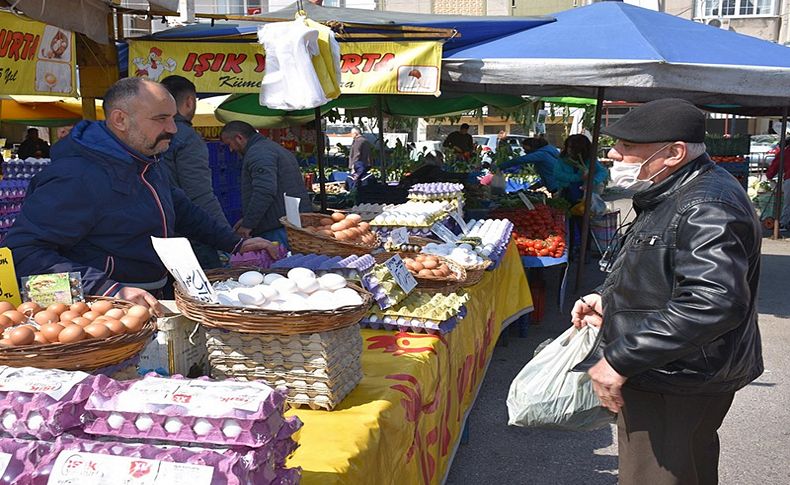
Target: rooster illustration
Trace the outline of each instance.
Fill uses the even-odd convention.
[[[159,81],[165,71],[172,72],[176,69],[176,62],[172,57],[163,62],[162,57],[162,50],[156,47],[151,47],[148,56],[145,58],[138,57],[133,59],[133,63],[137,69],[135,75],[139,77],[146,77],[153,81]]]

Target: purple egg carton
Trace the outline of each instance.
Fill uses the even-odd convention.
[[[0,366],[0,431],[14,437],[33,437],[44,440],[50,440],[66,431],[80,426],[86,403],[95,385],[112,381],[104,376],[94,376],[81,372],[29,368],[16,368]]]
[[[285,394],[258,382],[226,381],[213,381],[207,378],[191,380],[176,376],[172,378],[159,377],[155,374],[149,374],[141,380],[111,383],[96,388],[85,407],[91,416],[84,429],[90,434],[149,441],[189,442],[220,445],[260,447],[292,435],[301,425],[297,418],[284,419]]]
[[[0,453],[10,455],[6,457],[7,463],[5,468],[0,467],[0,484],[7,485],[25,483],[19,481],[19,477],[25,473],[26,469],[38,466],[43,456],[47,455],[51,451],[53,444],[45,441],[31,441],[12,438],[0,438]]]
[[[417,333],[425,333],[435,335],[448,333],[454,329],[458,323],[459,317],[452,317],[442,322],[426,321],[418,319],[412,319],[404,318],[402,323],[396,323],[402,318],[396,318],[391,321],[386,323],[382,320],[372,321],[366,317],[361,320],[360,325],[366,327],[376,330],[382,330]]]
[[[396,304],[398,302],[391,298],[387,293],[376,276],[370,272],[369,272],[361,277],[360,282],[364,288],[369,292],[380,309],[384,310]]]
[[[52,445],[52,449],[41,457],[37,465],[33,466],[28,462],[25,470],[14,483],[36,485],[78,483],[82,485],[105,483],[144,483],[155,485],[186,483],[193,485],[245,485],[249,484],[274,485],[287,485],[299,483],[301,469],[284,469],[273,462],[271,449],[228,449],[220,450],[96,441],[78,439],[60,438]]]
[[[230,262],[231,267],[254,266],[265,269],[270,268],[275,261],[286,257],[287,253],[287,249],[281,245],[277,245],[277,257],[273,258],[267,251],[252,251],[244,253],[235,253],[231,255]]]

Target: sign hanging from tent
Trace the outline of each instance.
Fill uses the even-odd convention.
[[[6,12],[0,12],[0,79],[0,94],[9,95],[67,95],[76,96],[76,86],[74,34],[70,31],[28,19]]]
[[[192,42],[154,41],[129,41],[129,76],[140,76],[159,81],[170,75],[180,75],[191,80],[201,93],[259,93],[266,60],[262,46],[256,43]],[[442,43],[433,41],[414,42],[341,42],[341,93],[346,94],[414,94],[439,95]]]

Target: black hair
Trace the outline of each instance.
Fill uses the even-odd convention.
[[[581,158],[584,162],[588,162],[591,160],[592,144],[588,137],[582,134],[576,134],[570,136],[565,140],[564,147],[560,154],[561,157],[573,156],[576,157],[581,156]]]
[[[175,100],[177,104],[181,104],[188,95],[196,96],[197,93],[195,85],[191,81],[184,77],[177,75],[171,75],[162,80],[161,84],[168,90]]]
[[[469,125],[466,123],[464,123],[460,125],[460,129],[469,129]]]
[[[253,126],[248,123],[241,121],[231,121],[225,125],[221,131],[220,135],[226,135],[235,136],[236,134],[240,134],[248,139],[255,135],[257,131]]]
[[[523,139],[521,143],[524,148],[533,151],[541,148],[548,145],[548,141],[543,138],[539,137],[534,137],[532,138],[527,138]]]

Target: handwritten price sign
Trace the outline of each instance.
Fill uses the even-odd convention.
[[[417,286],[417,282],[415,279],[405,266],[402,259],[399,255],[396,255],[386,261],[385,264],[389,271],[392,275],[396,282],[407,295]]]
[[[152,245],[165,266],[168,270],[189,295],[203,302],[215,304],[218,300],[214,290],[200,266],[188,240],[184,238],[158,238],[152,237]]]

